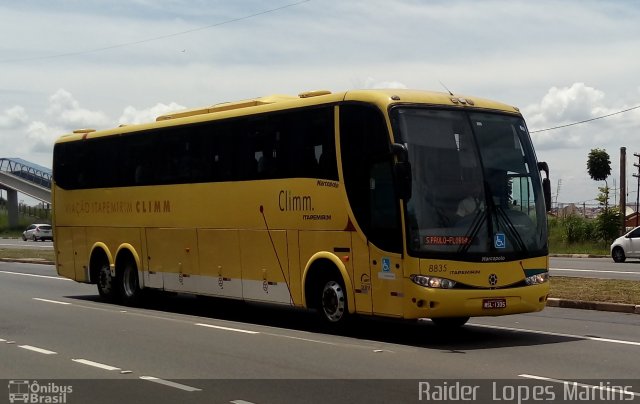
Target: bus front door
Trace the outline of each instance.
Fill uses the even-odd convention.
[[[373,314],[372,301],[371,268],[369,264],[369,248],[365,240],[357,232],[352,232],[351,241],[352,249],[353,275],[355,307],[356,312],[364,314]]]
[[[403,276],[401,255],[399,254],[385,252],[370,244],[369,247],[373,304],[373,313],[377,315],[394,316],[401,317],[403,310],[403,299],[404,297],[402,283]]]

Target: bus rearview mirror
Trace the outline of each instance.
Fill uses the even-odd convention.
[[[549,177],[549,168],[547,162],[538,162],[538,170],[545,173],[545,178],[542,179],[542,186],[546,209],[547,212],[551,211],[551,187]]]
[[[411,166],[408,160],[408,152],[406,146],[395,142],[392,146],[392,151],[395,158],[394,165],[394,174],[396,186],[396,192],[399,198],[406,200],[410,199],[412,194],[412,181]]]

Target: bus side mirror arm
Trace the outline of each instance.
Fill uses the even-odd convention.
[[[544,198],[547,212],[551,211],[551,188],[549,176],[549,168],[547,162],[538,162],[538,170],[544,172],[546,176],[542,180],[542,185]]]
[[[392,143],[392,153],[395,159],[394,158],[393,168],[396,186],[396,192],[399,198],[406,200],[410,199],[412,194],[412,181],[411,166],[408,160],[408,152],[405,145],[398,143]]]

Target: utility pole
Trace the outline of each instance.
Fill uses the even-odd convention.
[[[639,219],[638,215],[639,215],[638,209],[640,194],[640,154],[634,152],[634,156],[639,159],[639,163],[634,163],[634,165],[638,170],[638,172],[633,174],[634,177],[636,177],[637,184],[636,201],[636,225],[637,227],[639,223]]]
[[[620,210],[621,222],[620,233],[621,235],[625,233],[626,204],[626,147],[621,147],[620,150]]]
[[[559,216],[559,209],[558,200],[559,194],[561,187],[562,179],[558,179],[557,184],[555,203],[556,207],[556,215]]]
[[[618,189],[616,185],[616,180],[617,179],[613,178],[613,188],[611,190],[613,191],[614,197],[614,206],[617,205],[617,193]]]

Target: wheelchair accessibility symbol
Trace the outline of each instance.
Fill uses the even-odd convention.
[[[504,233],[496,233],[494,237],[494,247],[497,249],[502,249],[506,248],[506,237]]]
[[[391,270],[391,265],[390,258],[384,257],[382,259],[382,271],[385,272],[390,272]]]

